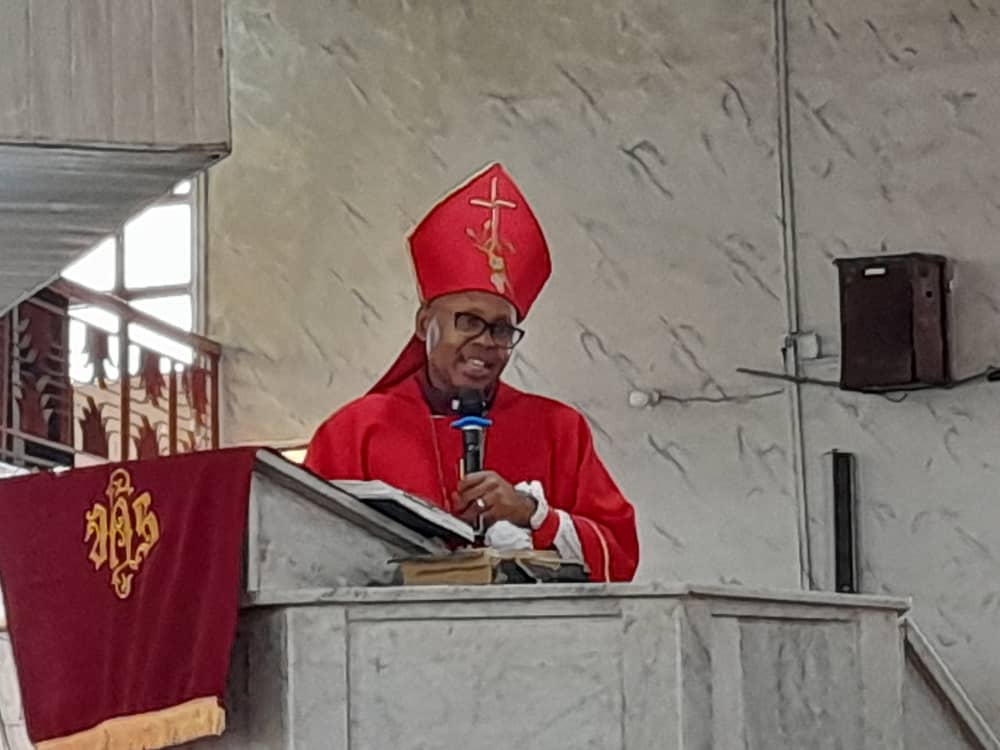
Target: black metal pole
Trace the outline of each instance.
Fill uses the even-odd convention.
[[[843,593],[858,593],[858,584],[856,574],[855,493],[854,460],[853,454],[833,450],[832,459],[834,504],[833,510],[834,522],[835,580],[836,591]]]

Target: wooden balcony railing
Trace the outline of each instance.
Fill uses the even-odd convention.
[[[102,461],[146,458],[219,447],[219,375],[221,348],[216,342],[169,325],[130,306],[126,301],[61,279],[0,317],[0,460],[24,466],[73,466]]]

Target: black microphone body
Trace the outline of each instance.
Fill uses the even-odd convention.
[[[453,427],[462,431],[463,449],[463,455],[461,473],[463,477],[471,473],[482,471],[484,464],[484,450],[485,430],[492,423],[483,416],[487,407],[481,391],[468,389],[460,391],[458,397],[454,403],[454,407],[459,416],[458,420],[452,423]]]
[[[463,449],[463,473],[468,474],[482,471],[483,467],[483,453],[484,431],[484,427],[475,427],[462,429]]]

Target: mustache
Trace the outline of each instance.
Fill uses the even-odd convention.
[[[488,347],[480,345],[472,345],[470,346],[461,348],[459,351],[460,356],[467,359],[472,358],[482,359],[483,361],[491,363],[499,363],[504,361],[503,352],[500,347]]]

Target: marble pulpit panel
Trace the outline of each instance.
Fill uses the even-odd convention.
[[[436,544],[374,511],[305,470],[267,451],[258,452],[251,484],[247,525],[244,579],[244,591],[287,591],[325,587],[363,586],[389,583],[393,573],[388,561],[394,557],[440,550]]]
[[[897,600],[832,595],[778,594],[678,586],[560,586],[509,587],[349,589],[260,594],[242,618],[230,687],[230,729],[225,737],[198,745],[219,748],[421,748],[600,748],[712,750],[818,748],[902,750],[902,646],[898,617],[905,604]]]
[[[623,749],[622,725],[623,693],[621,621],[615,618],[583,616],[569,621],[528,617],[434,621],[370,621],[351,624],[350,693],[353,749],[370,750],[392,747],[401,750],[432,750],[476,746],[488,738],[493,746],[539,750],[556,747]]]

